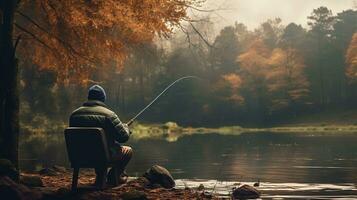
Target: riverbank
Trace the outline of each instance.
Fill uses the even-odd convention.
[[[131,127],[133,134],[131,138],[134,140],[147,139],[163,139],[174,142],[179,138],[186,135],[201,134],[208,134],[212,133],[224,135],[239,135],[243,133],[260,132],[272,132],[303,133],[337,133],[341,132],[348,133],[352,133],[357,132],[357,111],[351,110],[332,110],[324,112],[300,116],[288,119],[273,125],[271,127],[255,128],[251,128],[243,127],[238,125],[234,126],[226,126],[214,128],[182,126],[174,122],[168,122],[160,124],[156,123],[146,123],[136,122]],[[35,135],[39,137],[51,134],[62,133],[67,126],[66,123],[58,121],[53,121],[39,117],[35,118],[35,123],[27,124],[21,123],[21,135],[30,137]]]
[[[357,190],[356,185],[352,183],[334,184],[302,183],[280,183],[262,182],[258,183],[248,182],[243,183],[239,182],[233,182],[212,180],[194,179],[184,179],[176,180],[176,187],[171,189],[167,189],[160,187],[145,187],[141,178],[133,178],[125,184],[116,187],[108,188],[101,190],[95,190],[91,187],[95,177],[93,172],[89,170],[83,170],[80,177],[79,182],[80,187],[76,193],[70,192],[71,176],[70,171],[66,172],[61,172],[56,174],[40,175],[36,173],[22,173],[22,180],[25,176],[27,181],[21,181],[23,191],[25,186],[27,194],[26,199],[49,200],[57,199],[56,200],[78,199],[85,200],[95,200],[99,199],[103,200],[122,199],[120,200],[153,199],[199,199],[203,200],[210,199],[231,199],[232,192],[232,188],[236,188],[246,186],[251,189],[255,188],[260,191],[261,198],[273,199],[277,198],[292,199],[307,199],[311,198],[322,199],[347,198],[357,198]],[[3,181],[0,177],[0,185]],[[255,185],[255,187],[248,186],[250,185]],[[15,187],[12,189],[19,189]]]
[[[317,125],[310,125],[306,124],[303,126],[285,126],[265,128],[245,128],[238,126],[229,126],[216,128],[194,127],[182,127],[177,124],[173,122],[168,122],[165,124],[135,124],[132,129],[133,134],[132,137],[133,140],[148,139],[165,139],[172,142],[177,141],[178,138],[188,135],[199,134],[212,134],[212,133],[224,135],[239,135],[243,133],[275,132],[278,133],[316,133],[333,134],[341,132],[346,133],[357,133],[357,125],[331,125],[327,124]]]
[[[188,187],[179,189],[175,188],[168,189],[155,185],[148,186],[144,178],[133,178],[126,183],[116,187],[108,187],[102,190],[98,190],[93,187],[95,176],[94,172],[90,170],[81,170],[79,181],[79,189],[75,192],[71,192],[70,188],[71,184],[72,175],[71,171],[50,171],[52,172],[47,174],[31,173],[21,173],[20,184],[13,181],[9,178],[5,176],[0,176],[0,193],[2,198],[8,199],[31,200],[66,200],[70,199],[93,200],[101,199],[102,200],[111,200],[115,199],[126,200],[166,199],[219,199],[218,197],[197,188],[188,188]]]

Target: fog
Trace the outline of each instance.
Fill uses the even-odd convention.
[[[215,9],[216,11],[208,14],[216,23],[218,27],[232,24],[236,21],[246,24],[250,29],[255,28],[268,19],[280,17],[284,25],[294,22],[300,24],[306,27],[307,17],[311,14],[312,10],[321,6],[325,6],[332,10],[334,14],[357,6],[357,0],[207,0],[204,6],[207,9]],[[194,12],[194,16],[200,15],[198,12]],[[207,13],[200,13],[203,15],[207,15]]]

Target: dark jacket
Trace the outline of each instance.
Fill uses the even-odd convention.
[[[80,107],[73,112],[70,117],[69,124],[70,127],[98,127],[103,128],[106,134],[106,137],[108,141],[108,145],[111,147],[115,146],[116,143],[122,143],[126,142],[129,138],[130,133],[128,129],[124,127],[123,124],[115,113],[109,109],[107,107],[103,102],[94,100],[89,100]]]

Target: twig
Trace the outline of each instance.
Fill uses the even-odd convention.
[[[208,46],[212,48],[215,47],[209,43],[198,30],[190,21],[189,23],[193,29],[198,35],[206,44]]]
[[[19,35],[18,36],[15,42],[13,53],[13,57],[15,57],[16,50],[19,43],[21,39],[22,35],[21,34]]]
[[[23,27],[16,23],[14,23],[15,27],[30,35],[34,39],[38,42],[42,44],[42,45],[55,52],[52,48],[40,39],[34,34]]]

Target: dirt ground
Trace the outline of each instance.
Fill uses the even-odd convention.
[[[38,176],[42,181],[42,187],[34,187],[35,190],[39,190],[42,194],[42,199],[76,199],[91,200],[93,199],[108,200],[125,199],[123,200],[136,199],[219,199],[214,197],[207,192],[197,190],[188,188],[184,189],[167,189],[157,186],[149,186],[144,178],[131,179],[126,183],[116,187],[109,187],[103,190],[94,190],[93,184],[95,180],[95,176],[94,172],[87,170],[80,172],[79,185],[78,184],[79,189],[76,193],[72,193],[70,189],[72,177],[72,173],[68,171],[66,172],[57,172],[54,174],[47,175],[33,174],[28,173],[22,175],[27,176]]]

